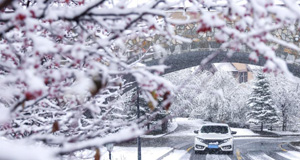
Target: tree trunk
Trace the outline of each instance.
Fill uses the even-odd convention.
[[[282,110],[282,115],[283,119],[282,124],[282,131],[285,131],[285,112],[286,111]]]
[[[261,122],[261,131],[263,131],[263,122]]]
[[[283,108],[282,111],[282,118],[283,116],[282,125],[282,131],[286,131],[287,120],[287,116],[288,116],[286,113],[285,105],[280,106]]]

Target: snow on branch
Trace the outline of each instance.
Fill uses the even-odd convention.
[[[264,56],[268,60],[265,66],[267,71],[281,71],[290,74],[284,61],[276,56],[276,49],[274,43],[299,51],[298,41],[293,43],[273,35],[277,30],[289,28],[291,35],[299,34],[299,5],[294,5],[295,1],[284,1],[284,5],[277,6],[274,0],[253,0],[242,2],[235,0],[178,0],[174,1],[164,0],[135,1],[109,0],[93,0],[87,1],[71,0],[21,0],[17,1],[3,0],[0,4],[0,86],[3,93],[0,93],[0,135],[12,140],[21,139],[27,142],[40,141],[51,147],[55,145],[69,147],[58,147],[45,156],[55,155],[56,157],[86,148],[95,149],[109,142],[121,142],[135,137],[144,133],[141,128],[146,125],[146,118],[142,117],[138,120],[129,119],[124,115],[125,101],[122,95],[134,87],[139,86],[151,115],[158,111],[168,111],[173,102],[171,97],[187,84],[188,77],[179,88],[160,76],[169,66],[165,66],[162,62],[155,66],[139,65],[149,55],[168,55],[173,46],[186,44],[190,46],[198,43],[204,34],[216,31],[212,39],[206,40],[222,44],[220,49],[226,50],[230,53],[238,52],[246,47],[251,55],[250,60],[257,61],[259,56]],[[204,65],[211,62],[220,52],[213,53],[200,63]],[[26,147],[20,147],[20,153],[25,154]],[[191,28],[189,32],[181,28]]]

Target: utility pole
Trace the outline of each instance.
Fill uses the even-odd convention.
[[[140,117],[140,113],[139,102],[139,88],[137,83],[137,119],[141,118]],[[138,152],[138,160],[141,160],[141,145],[140,136],[137,137]]]

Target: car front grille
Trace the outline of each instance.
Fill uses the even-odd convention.
[[[217,142],[219,144],[223,143],[223,140],[204,140],[203,143],[208,144],[212,143],[216,143]]]

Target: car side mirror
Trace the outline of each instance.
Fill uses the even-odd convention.
[[[194,133],[197,134],[200,132],[198,130],[194,130]]]
[[[237,132],[236,131],[232,131],[231,134],[236,134]]]

